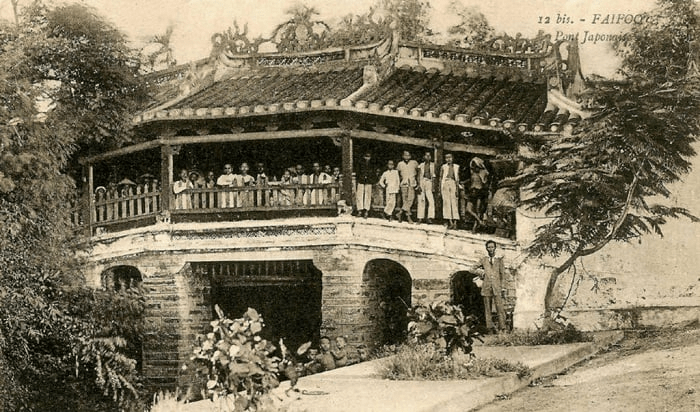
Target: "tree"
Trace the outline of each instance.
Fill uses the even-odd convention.
[[[0,25],[0,226],[0,375],[4,376],[0,390],[0,410],[47,409],[51,407],[65,410],[103,410],[110,399],[128,399],[134,392],[134,363],[119,352],[126,342],[120,337],[119,320],[100,318],[99,311],[116,303],[112,294],[102,295],[86,289],[74,250],[75,240],[69,218],[71,205],[77,200],[75,182],[67,172],[78,148],[97,142],[105,146],[116,146],[127,140],[131,109],[145,96],[136,76],[137,70],[123,36],[92,11],[82,6],[64,6],[52,9],[35,2],[20,15],[20,25]],[[137,303],[118,315],[133,320],[129,315],[140,311]]]
[[[535,257],[550,256],[564,259],[551,272],[546,291],[545,304],[547,319],[555,318],[562,309],[555,300],[555,288],[560,275],[575,268],[574,264],[579,258],[594,254],[612,242],[629,242],[649,233],[663,235],[662,226],[670,218],[687,217],[694,221],[698,220],[685,209],[653,203],[670,196],[669,184],[680,181],[691,169],[691,157],[696,154],[692,146],[699,131],[700,79],[694,65],[698,56],[691,47],[697,42],[699,32],[697,6],[692,0],[676,1],[662,0],[655,11],[647,14],[643,24],[635,25],[614,47],[623,60],[620,71],[625,81],[592,84],[586,97],[595,109],[595,114],[582,122],[571,135],[561,134],[539,139],[524,139],[532,155],[522,158],[527,164],[514,180],[527,194],[521,202],[525,209],[543,211],[550,220],[538,229],[536,236],[528,249],[529,255]]]
[[[397,30],[402,41],[420,41],[424,36],[432,34],[429,28],[429,14],[431,7],[429,2],[418,0],[382,0],[382,8],[392,20],[396,22]]]
[[[448,29],[448,35],[455,38],[455,46],[466,46],[481,43],[493,37],[495,33],[494,29],[488,22],[484,14],[479,11],[478,7],[473,6],[469,7],[464,6],[459,0],[452,0],[449,5],[448,11],[459,16],[461,20],[459,24],[453,26]]]

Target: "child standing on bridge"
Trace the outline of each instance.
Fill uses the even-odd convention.
[[[381,176],[379,182],[380,187],[385,188],[385,202],[384,215],[387,220],[391,221],[396,204],[397,195],[398,195],[400,187],[400,179],[398,171],[395,168],[394,162],[390,159],[387,163],[387,169]]]

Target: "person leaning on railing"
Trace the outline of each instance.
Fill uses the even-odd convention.
[[[321,169],[320,163],[314,162],[312,166],[312,173],[310,176],[310,183],[315,184],[323,184],[323,185],[332,183],[332,177]],[[328,197],[329,197],[326,192],[326,189],[320,188],[314,188],[311,192],[311,205],[317,204],[319,205],[326,204]]]
[[[224,164],[224,173],[220,175],[216,182],[216,186],[221,187],[232,187],[237,185],[237,179],[235,174],[233,174],[233,169],[231,163]],[[223,208],[234,207],[235,203],[235,196],[234,192],[223,192],[219,193],[218,204],[218,208]]]
[[[192,207],[190,194],[185,191],[193,188],[193,185],[189,178],[188,172],[186,169],[182,169],[180,173],[180,180],[174,182],[173,187],[173,192],[175,195],[175,209],[188,209]]]

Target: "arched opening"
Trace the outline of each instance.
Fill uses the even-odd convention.
[[[406,337],[408,322],[407,312],[411,305],[411,298],[412,282],[409,272],[399,263],[386,259],[376,259],[368,262],[365,266],[363,273],[363,294],[369,298],[368,307],[369,318],[372,322],[372,335],[370,344],[383,345],[400,344]]]
[[[485,330],[484,307],[484,303],[480,288],[474,283],[474,279],[479,275],[466,271],[462,271],[452,274],[450,283],[452,303],[461,307],[464,315],[474,315],[478,320],[478,327]]]
[[[280,338],[284,338],[285,345],[293,351],[308,340],[317,344],[320,338],[321,310],[322,272],[316,268],[311,260],[286,260],[278,261],[203,262],[193,264],[194,270],[209,275],[212,283],[211,298],[212,316],[216,317],[213,307],[218,304],[227,317],[234,319],[243,315],[249,307],[254,309],[263,317],[265,324],[260,336],[271,341],[276,345]]]
[[[102,272],[101,281],[103,289],[110,291],[116,291],[125,290],[134,287],[138,287],[143,280],[141,272],[135,267],[131,266],[122,265],[109,268]]]
[[[143,363],[143,328],[144,324],[143,313],[136,313],[131,310],[132,306],[129,299],[138,297],[133,293],[141,293],[137,290],[144,280],[140,271],[134,266],[121,265],[105,269],[101,275],[102,289],[109,294],[113,294],[112,299],[107,301],[116,306],[109,308],[107,317],[120,318],[122,324],[117,326],[120,330],[119,334],[126,340],[127,344],[123,351],[126,356],[136,361],[136,367],[138,371],[142,371]],[[120,309],[120,305],[127,305]],[[125,323],[124,319],[128,319]]]

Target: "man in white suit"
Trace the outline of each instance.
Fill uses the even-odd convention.
[[[443,219],[448,220],[448,228],[456,229],[459,218],[458,199],[459,172],[460,170],[459,165],[453,163],[453,155],[449,153],[445,155],[445,163],[441,166],[440,173],[440,182],[441,194],[443,205]]]
[[[422,224],[426,215],[426,202],[427,204],[427,223],[430,224],[435,217],[435,202],[433,192],[434,183],[436,176],[435,164],[432,160],[430,151],[426,151],[423,158],[423,162],[419,164],[417,176],[419,188],[417,218]]]

